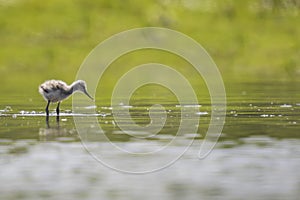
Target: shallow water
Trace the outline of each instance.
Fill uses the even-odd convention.
[[[90,131],[85,132],[92,136],[87,140],[81,141],[83,135],[79,136],[73,120],[73,116],[90,117],[84,113],[72,113],[70,100],[63,103],[59,123],[53,110],[49,125],[45,122],[44,109],[44,102],[39,101],[38,97],[6,97],[1,99],[0,116],[0,195],[1,199],[88,199],[152,199],[156,198],[165,199],[298,199],[300,192],[300,175],[299,171],[300,163],[300,133],[300,106],[299,83],[278,82],[268,83],[234,83],[227,85],[228,100],[226,122],[221,137],[212,152],[206,157],[202,159],[197,158],[209,123],[211,114],[209,102],[202,102],[198,105],[192,105],[199,108],[199,112],[193,113],[190,117],[200,116],[200,124],[197,133],[187,133],[175,136],[180,118],[181,105],[176,102],[162,102],[166,109],[168,118],[164,128],[159,134],[149,137],[148,133],[133,131],[128,135],[121,131],[113,120],[112,109],[109,105],[101,105],[96,102],[96,107],[87,107],[86,110],[96,109],[95,115],[104,132]],[[149,123],[148,109],[150,105],[140,103],[136,105],[130,105],[131,116],[137,124],[145,125]],[[116,170],[121,168],[139,171],[157,169],[155,172],[138,175],[127,174]],[[115,151],[118,147],[134,153],[127,155],[123,152]],[[148,152],[152,152],[155,157],[146,157]],[[161,151],[156,151],[165,146],[169,147]],[[128,118],[121,122],[126,125]],[[98,135],[107,137],[110,142],[103,138]],[[165,162],[175,159],[174,163]],[[175,157],[182,153],[180,159]],[[175,138],[175,142],[170,144]]]

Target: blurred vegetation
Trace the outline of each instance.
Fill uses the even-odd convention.
[[[300,0],[158,0],[116,0],[112,1],[102,0],[93,1],[81,0],[53,0],[49,1],[31,0],[0,0],[0,77],[1,91],[22,94],[28,93],[37,94],[37,86],[45,80],[53,78],[64,80],[69,83],[73,81],[82,62],[92,49],[102,41],[119,32],[138,27],[152,26],[165,27],[179,31],[191,37],[200,43],[213,58],[220,70],[225,80],[255,80],[259,79],[280,80],[296,80],[300,74],[300,25],[299,21],[300,9]],[[164,60],[165,54],[156,54],[157,60]],[[178,59],[174,59],[173,63],[179,64]],[[113,71],[109,76],[114,76]]]

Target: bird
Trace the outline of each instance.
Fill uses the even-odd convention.
[[[64,82],[60,80],[47,80],[39,86],[39,92],[47,102],[47,105],[45,110],[46,112],[46,116],[47,116],[46,120],[48,120],[49,112],[49,104],[52,103],[58,103],[56,109],[57,117],[59,117],[59,108],[61,101],[62,101],[67,98],[74,93],[78,91],[83,93],[87,95],[90,99],[95,100],[88,94],[87,89],[86,82],[82,80],[78,80],[69,85]]]

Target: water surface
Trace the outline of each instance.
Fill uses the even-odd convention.
[[[143,159],[142,155],[137,162],[111,150],[110,143],[103,140],[90,141],[88,145],[95,150],[104,154],[115,164],[140,168],[145,162],[150,167],[164,161],[174,154],[182,151],[191,140],[195,141],[181,158],[170,166],[152,173],[141,175],[132,175],[115,171],[103,165],[93,158],[83,146],[74,124],[71,104],[70,100],[63,102],[60,120],[57,123],[53,105],[49,125],[45,122],[44,109],[45,104],[39,96],[27,97],[2,97],[0,105],[0,167],[1,199],[52,199],[64,197],[66,199],[95,199],[99,197],[109,199],[151,199],[155,198],[168,199],[298,199],[300,186],[300,159],[299,136],[300,112],[299,83],[295,82],[269,82],[257,83],[232,83],[227,86],[228,100],[226,122],[223,132],[215,148],[206,158],[199,160],[197,156],[208,125],[210,121],[210,103],[206,99],[199,103],[199,112],[193,113],[200,116],[200,122],[198,132],[175,136],[179,125],[181,106],[178,102],[166,101],[161,104],[166,108],[168,118],[164,128],[159,134],[148,138],[146,133],[133,132],[129,135],[122,132],[114,122],[111,108],[109,104],[101,105],[96,101],[96,116],[106,136],[120,147],[137,152],[147,152],[165,145],[176,136],[177,143],[170,145],[169,150],[158,153],[155,159]],[[148,109],[151,101],[144,103],[141,97],[138,104],[130,105],[131,116],[137,124],[145,125],[149,123]],[[127,119],[123,120],[124,125]]]

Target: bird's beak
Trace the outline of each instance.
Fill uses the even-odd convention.
[[[94,101],[94,98],[89,95],[87,91],[84,91],[84,92],[88,97]]]

